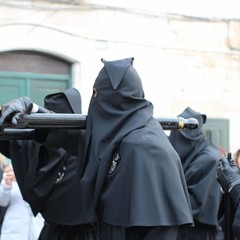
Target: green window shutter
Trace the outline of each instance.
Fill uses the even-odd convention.
[[[220,148],[223,148],[227,153],[229,150],[229,120],[227,119],[218,119],[208,118],[206,124],[203,125],[204,132],[207,138],[210,138],[213,142],[215,144]]]
[[[22,96],[28,96],[36,103],[43,106],[43,101],[45,96],[51,93],[62,91],[68,88],[70,84],[70,75],[46,74],[39,74],[16,72],[0,72],[0,104],[5,103],[15,98]]]

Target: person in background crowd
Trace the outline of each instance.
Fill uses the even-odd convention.
[[[159,122],[153,118],[153,104],[145,99],[141,80],[133,66],[133,58],[129,58],[112,61],[103,60],[104,66],[97,77],[93,87],[93,92],[89,107],[86,124],[86,131],[53,130],[41,136],[43,145],[56,148],[63,147],[72,154],[83,153],[84,157],[80,163],[80,192],[82,197],[78,207],[82,207],[84,218],[91,222],[98,220],[99,226],[100,239],[110,240],[152,240],[159,239],[163,240],[176,239],[178,230],[181,226],[193,224],[191,209],[186,183],[180,159],[176,152],[171,145]],[[34,111],[38,107],[28,98],[20,98],[3,105],[0,125],[10,118],[14,124],[17,117],[24,113]]]
[[[37,224],[35,222],[35,218],[28,203],[25,201],[23,199],[16,180],[14,172],[11,165],[4,164],[5,166],[3,177],[0,187],[0,206],[7,207],[2,224],[1,235],[0,240],[15,240],[19,239],[26,240],[37,240],[39,236],[40,230],[42,226],[38,229],[34,228]],[[3,164],[3,157],[1,162]]]
[[[0,152],[0,182],[1,182],[3,178],[4,170],[8,164],[7,158],[3,155]],[[1,206],[0,204],[0,234],[1,232],[2,223],[4,218],[4,217],[7,207],[7,206]],[[10,198],[10,194],[11,194],[9,190],[8,192],[7,190],[6,195],[9,195],[9,199]],[[0,185],[0,188],[3,188],[3,185]],[[4,192],[4,189],[0,190],[3,192]],[[7,175],[8,177],[8,174],[4,174]],[[8,203],[4,204],[6,205]],[[5,201],[7,202],[9,201]]]
[[[230,211],[224,213],[226,214],[230,214],[230,217],[228,216],[224,216],[225,219],[230,218],[231,224],[231,234],[234,239],[235,240],[240,239],[240,172],[233,159],[229,159],[228,161],[227,157],[223,157],[220,162],[218,167],[217,174],[217,178],[222,187],[223,191],[230,196],[232,204]],[[224,225],[224,221],[223,220],[223,225]],[[224,231],[229,231],[229,229],[227,230]],[[224,230],[224,226],[223,227]]]
[[[97,235],[95,226],[88,223],[83,214],[81,207],[81,201],[82,195],[80,194],[79,177],[80,171],[79,166],[81,158],[68,154],[64,149],[54,149],[41,145],[34,140],[13,140],[9,141],[0,141],[0,150],[11,156],[15,173],[25,200],[29,203],[35,215],[40,212],[45,220],[44,226],[40,235],[39,240],[93,240],[97,239]],[[79,91],[74,88],[70,88],[62,92],[54,93],[45,97],[44,101],[45,105],[45,110],[41,106],[41,111],[47,112],[52,111],[56,113],[81,113],[81,97]]]
[[[188,107],[178,116],[185,118],[196,118],[199,123],[199,128],[192,130],[186,129],[179,131],[172,130],[169,136],[169,139],[174,148],[180,156],[184,171],[189,192],[195,226],[192,228],[181,228],[178,235],[178,240],[216,240],[219,233],[218,215],[218,211],[221,199],[221,191],[220,186],[216,178],[216,174],[218,163],[222,156],[221,152],[217,146],[204,136],[203,127],[207,119],[207,116],[196,111],[189,107]]]
[[[234,159],[235,163],[238,168],[240,168],[240,149],[238,149],[235,154]]]

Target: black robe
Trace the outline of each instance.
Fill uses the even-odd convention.
[[[85,217],[90,223],[97,217],[99,221],[101,239],[107,240],[144,239],[175,239],[177,227],[192,224],[192,216],[183,169],[179,157],[171,145],[161,126],[153,117],[153,105],[145,99],[140,78],[132,65],[133,58],[109,62],[103,60],[105,65],[98,75],[93,87],[93,95],[90,102],[87,119],[86,139],[84,157],[81,168],[81,175],[80,186]],[[50,143],[54,137],[49,136]]]
[[[14,140],[12,141],[0,141],[0,148],[1,152],[12,159],[13,166],[16,177],[18,183],[24,199],[30,204],[34,214],[40,212],[45,219],[46,223],[41,234],[40,239],[49,240],[59,239],[85,240],[96,239],[92,226],[87,225],[88,223],[83,216],[81,206],[81,197],[79,183],[79,167],[81,156],[77,157],[69,154],[63,148],[55,149],[51,148],[45,145],[42,145],[33,140]],[[45,98],[45,107],[55,112],[64,113],[81,113],[81,100],[79,92],[75,89],[71,88],[66,90],[62,93],[58,93],[49,95]]]
[[[82,216],[88,224],[98,220],[100,228],[100,239],[109,240],[153,239],[170,240],[175,240],[178,227],[193,224],[190,202],[182,166],[178,155],[171,145],[161,126],[153,117],[153,105],[144,98],[141,80],[136,71],[132,66],[133,58],[129,58],[110,62],[104,61],[104,67],[100,72],[94,84],[94,90],[90,103],[87,118],[86,139],[82,141],[83,131],[50,131],[42,146],[53,147],[62,147],[71,153],[76,154],[81,152],[84,154],[83,161],[80,161],[80,175],[79,179],[81,200],[80,200]],[[79,144],[76,150],[76,143]]]
[[[221,199],[221,193],[220,186],[216,178],[216,174],[218,163],[222,156],[218,147],[209,140],[205,138],[202,127],[206,120],[206,115],[199,113],[188,107],[178,117],[189,118],[196,118],[199,123],[199,127],[194,130],[187,130],[178,131],[172,130],[170,134],[169,139],[175,149],[178,153],[181,159],[187,183],[193,214],[195,224],[195,228],[183,228],[179,234],[178,239],[211,240],[215,240],[218,229],[218,211]]]
[[[240,184],[235,184],[230,192],[231,193],[224,193],[220,206],[219,213],[218,212],[219,221],[226,236],[226,238],[231,236],[234,240],[240,240]]]
[[[232,211],[232,218],[231,217],[232,225],[232,236],[236,237],[233,239],[236,240],[240,240],[240,185],[235,185],[231,191],[230,192],[231,201],[230,201],[232,205],[231,209]],[[231,214],[231,213],[227,213],[230,214]]]

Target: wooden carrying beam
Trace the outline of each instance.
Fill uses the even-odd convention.
[[[87,116],[80,114],[69,114],[47,113],[31,113],[33,114],[23,116],[19,119],[17,125],[10,124],[6,124],[2,127],[2,131],[0,133],[0,140],[15,139],[34,139],[35,133],[35,129],[57,129],[61,128],[70,129],[86,129],[86,120]],[[199,124],[197,119],[193,118],[186,119],[179,117],[174,118],[156,118],[164,130],[177,130],[188,129],[192,130],[197,128]]]

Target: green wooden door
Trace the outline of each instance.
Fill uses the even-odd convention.
[[[36,79],[32,81],[31,80],[30,88],[30,92],[29,96],[34,102],[39,104],[43,106],[43,100],[46,95],[51,94],[57,92],[64,91],[68,86],[68,84],[66,82],[57,80],[56,81],[52,80],[46,80]]]
[[[227,119],[215,119],[211,118],[213,119],[207,119],[206,125],[205,123],[203,126],[203,127],[206,137],[210,138],[219,148],[223,149],[227,152],[229,152],[229,120]]]
[[[69,87],[70,83],[70,77],[67,75],[43,75],[43,74],[40,76],[35,76],[35,75],[31,77],[30,84],[29,97],[35,102],[43,106],[43,100],[46,95],[54,93],[63,91]]]
[[[51,93],[62,91],[66,89],[70,86],[70,75],[44,74],[21,73],[11,72],[0,72],[0,104],[5,103],[15,98],[22,96],[28,96],[36,103],[43,106],[43,101],[45,96]]]
[[[17,98],[21,96],[28,96],[36,103],[43,106],[43,101],[45,96],[51,93],[62,91],[70,87],[71,85],[71,63],[61,58],[45,53],[37,51],[20,50],[0,52],[0,104],[6,103],[14,98]]]
[[[0,75],[0,105],[9,101],[17,97],[25,95],[26,91],[26,82],[24,79],[20,79],[12,77],[13,78],[7,78]]]

